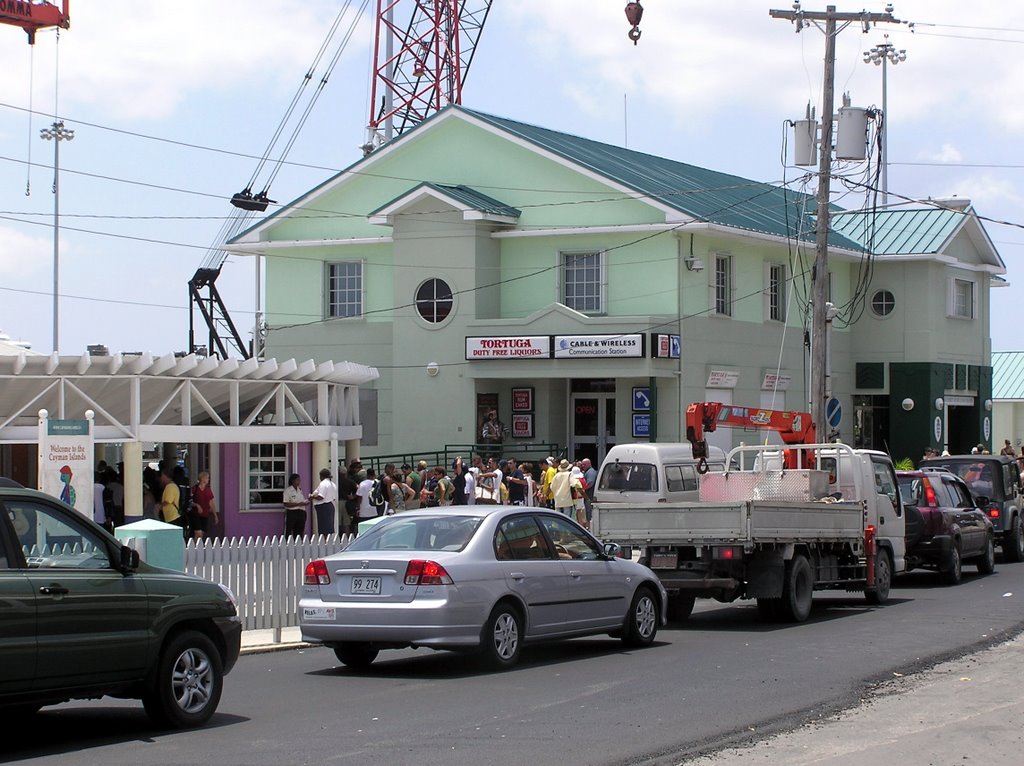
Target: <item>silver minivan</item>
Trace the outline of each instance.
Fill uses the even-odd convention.
[[[615,445],[610,449],[601,465],[594,493],[594,501],[600,503],[625,503],[684,502],[698,500],[697,463],[689,443],[634,443]],[[725,471],[725,452],[714,446],[708,448],[708,466],[711,471]]]

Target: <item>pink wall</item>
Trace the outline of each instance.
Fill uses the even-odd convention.
[[[221,444],[220,448],[221,466],[220,488],[221,508],[221,523],[218,529],[210,531],[217,537],[254,537],[281,536],[284,531],[284,508],[257,510],[239,511],[241,478],[244,473],[243,455],[239,444]],[[300,488],[307,496],[320,481],[313,477],[311,465],[312,457],[312,444],[300,443],[297,447],[297,472],[302,477]],[[307,534],[311,528],[311,512],[307,511]]]

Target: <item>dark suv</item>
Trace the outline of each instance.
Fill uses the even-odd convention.
[[[935,468],[912,471],[897,471],[897,478],[905,512],[906,558],[908,571],[914,568],[931,568],[943,573],[947,582],[954,584],[961,582],[963,562],[975,562],[979,572],[987,575],[994,571],[994,529],[985,512],[977,507],[965,482],[950,472]]]
[[[148,714],[158,725],[180,728],[202,725],[214,714],[220,699],[224,677],[239,656],[241,629],[234,598],[227,589],[208,581],[141,563],[137,552],[125,546],[80,513],[44,493],[7,486],[0,483],[0,716],[31,715],[44,706],[74,699],[109,696],[141,699]]]
[[[995,528],[996,541],[1001,547],[1005,560],[1011,562],[1024,561],[1024,525],[1021,518],[1022,500],[1021,478],[1018,465],[1014,458],[1001,455],[969,454],[937,457],[922,460],[919,467],[945,468],[963,479],[967,483],[980,506],[984,508]]]

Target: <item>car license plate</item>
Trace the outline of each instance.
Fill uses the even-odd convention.
[[[381,586],[381,579],[379,576],[373,577],[357,576],[352,578],[351,585],[351,594],[367,594],[376,595],[380,594]]]
[[[302,619],[313,621],[318,620],[331,621],[335,620],[336,614],[335,608],[331,607],[303,607]]]
[[[677,552],[669,553],[656,553],[652,554],[650,567],[653,569],[675,569],[677,565]]]

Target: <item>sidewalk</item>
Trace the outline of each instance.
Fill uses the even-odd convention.
[[[746,748],[734,748],[684,762],[688,766],[747,766],[753,764],[796,766],[827,763],[831,766],[861,766],[865,764],[896,763],[902,766],[948,766],[952,764],[983,763],[987,766],[1016,766],[1024,761],[1024,646],[1024,635],[1006,643],[907,677],[897,677],[866,694],[859,706],[787,733],[776,735]]]
[[[275,641],[275,633],[274,629],[258,630],[243,630],[241,640],[241,655],[292,649],[306,645],[301,640],[301,632],[299,627],[288,627],[281,630],[281,642]]]

